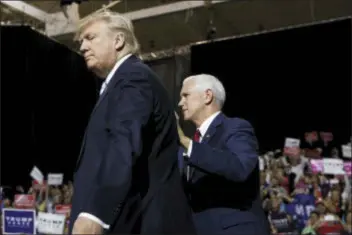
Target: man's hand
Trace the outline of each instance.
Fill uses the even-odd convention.
[[[78,217],[74,223],[72,234],[103,234],[103,227],[99,224],[87,218],[83,217]]]
[[[175,111],[175,114],[177,122],[177,128],[180,141],[181,145],[186,149],[184,150],[188,150],[189,144],[190,146],[190,140],[191,142],[190,138],[187,137],[184,133],[180,126],[179,121],[179,117],[177,113]]]

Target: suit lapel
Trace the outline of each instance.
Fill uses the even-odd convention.
[[[93,110],[91,115],[93,115],[93,114],[102,102],[107,95],[111,89],[111,88],[115,86],[121,76],[118,76],[125,73],[129,71],[130,67],[131,64],[136,62],[140,61],[136,56],[132,55],[128,58],[118,67],[113,76],[106,87],[104,91],[99,97],[98,101],[97,101],[95,106]]]
[[[209,143],[209,142],[215,134],[218,127],[223,121],[225,117],[224,114],[220,113],[213,121],[206,132],[203,138],[202,139],[201,143]],[[193,176],[195,171],[195,167],[191,167],[190,172],[190,178],[191,180]]]
[[[215,118],[209,127],[204,136],[202,139],[201,143],[208,143],[212,138],[214,136],[217,129],[220,124],[222,124],[223,121],[225,117],[224,114],[220,113]]]
[[[91,117],[92,115],[95,111],[101,102],[105,97],[108,92],[108,90],[109,84],[105,89],[103,93],[100,95],[99,94],[99,98],[95,105],[91,114]],[[117,73],[116,71],[114,77],[115,77]]]
[[[136,56],[132,55],[124,61],[118,68],[111,79],[103,92],[99,97],[90,115],[90,120],[96,110],[102,102],[107,95],[111,89],[111,88],[115,86],[119,79],[119,74],[124,74],[124,73],[129,71],[130,67],[129,66],[133,63],[140,61]],[[76,163],[76,170],[77,170],[84,153],[85,144],[88,127],[87,127],[85,131],[85,132],[81,146],[80,152]]]
[[[78,158],[76,162],[75,171],[74,171],[75,173],[78,169],[78,167],[80,163],[85,145],[86,140],[87,130],[85,130],[83,139],[82,140],[81,147],[79,153]]]

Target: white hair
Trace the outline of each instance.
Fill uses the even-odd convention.
[[[222,108],[226,99],[226,93],[223,84],[215,77],[211,75],[207,74],[201,74],[197,75],[194,75],[186,78],[183,82],[183,84],[184,84],[189,81],[194,81],[195,85],[195,88],[200,91],[204,91],[208,90],[208,89],[212,91],[215,98],[215,102],[219,105],[220,109]]]
[[[121,14],[114,12],[109,11],[105,10],[100,12],[92,14],[80,20],[74,39],[77,40],[80,35],[85,28],[93,23],[98,22],[104,22],[112,32],[120,32],[124,33],[125,37],[126,43],[129,47],[130,53],[134,54],[138,54],[140,50],[140,46],[134,32],[134,28],[131,20]]]

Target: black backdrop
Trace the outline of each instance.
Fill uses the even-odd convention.
[[[303,133],[310,130],[332,131],[335,135],[335,141],[346,143],[351,135],[351,18],[332,22],[274,32],[228,40],[193,46],[191,50],[191,70],[193,74],[202,73],[209,73],[218,77],[224,84],[228,97],[224,107],[225,114],[244,118],[250,121],[255,128],[259,142],[261,150],[266,150],[283,147],[285,137],[302,137]]]
[[[45,174],[51,172],[55,173],[64,172],[67,180],[71,178],[80,147],[80,142],[91,110],[95,102],[97,84],[93,76],[87,71],[82,57],[62,45],[51,40],[27,27],[1,27],[1,185],[29,184],[30,180],[29,174],[33,165],[37,165]]]

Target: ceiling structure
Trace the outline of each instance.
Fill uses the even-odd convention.
[[[210,36],[214,39],[235,36],[279,28],[342,17],[352,17],[352,0],[223,0],[219,1],[211,0],[182,1],[168,0],[123,0],[119,1],[87,0],[81,3],[79,9],[82,18],[110,4],[116,4],[110,9],[124,14],[133,20],[137,37],[140,42],[143,53],[151,54],[168,49],[172,51],[183,46],[206,40]],[[77,46],[73,43],[73,27],[64,16],[61,10],[59,1],[1,1],[0,10],[0,20],[5,24],[29,24],[55,40],[75,50]]]

